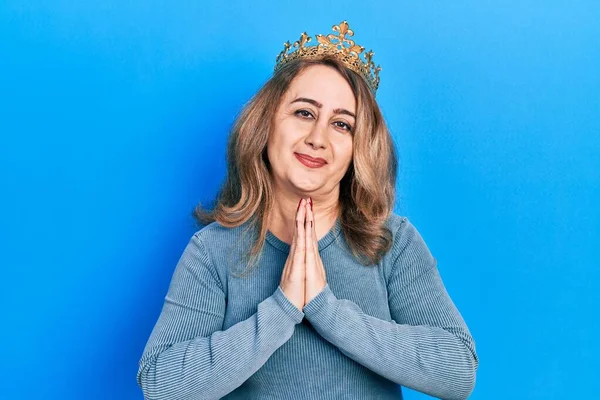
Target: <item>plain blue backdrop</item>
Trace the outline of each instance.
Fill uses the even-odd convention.
[[[211,201],[225,175],[225,143],[235,115],[269,76],[285,40],[296,41],[301,34],[331,33],[331,26],[347,19],[358,43],[373,51],[382,71],[377,98],[394,137],[400,160],[396,213],[410,217],[436,258],[445,285],[475,338],[480,362],[473,399],[532,399],[597,398],[600,379],[598,334],[600,223],[600,1],[463,1],[229,2],[106,1],[4,1],[0,5],[0,245],[2,325],[1,334],[0,397],[7,399],[143,399],[135,380],[138,359],[160,312],[174,267],[196,227],[189,213],[197,202]],[[405,388],[406,399],[431,398]]]

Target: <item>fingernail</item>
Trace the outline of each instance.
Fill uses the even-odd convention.
[[[297,211],[298,211],[302,202],[302,198],[300,198],[300,200],[298,204]]]

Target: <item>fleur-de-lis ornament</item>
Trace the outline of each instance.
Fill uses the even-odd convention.
[[[284,49],[277,57],[276,61],[277,63],[283,58],[285,54],[289,49],[291,46],[291,45],[289,41],[286,41],[284,44]]]
[[[308,36],[306,32],[301,33],[301,37],[298,41],[294,42],[294,47],[304,47],[304,45],[312,40],[313,39],[309,36]]]

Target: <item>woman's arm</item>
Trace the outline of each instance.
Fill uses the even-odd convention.
[[[436,262],[414,226],[404,217],[394,240],[394,260],[390,277],[387,284],[389,305],[393,321],[387,321],[367,315],[354,302],[344,299],[337,299],[328,285],[304,307],[305,316],[319,334],[336,346],[346,355],[377,373],[403,386],[443,399],[466,399],[473,390],[478,362],[474,341],[463,319],[446,291],[438,271]]]
[[[295,325],[303,320],[304,313],[294,306],[278,287],[274,294],[258,304],[257,312],[249,318],[234,325],[225,330],[221,330],[226,306],[226,300],[224,290],[199,237],[195,233],[186,247],[175,269],[161,313],[148,341],[139,363],[137,381],[147,399],[218,399],[237,388],[263,365],[273,353],[292,336]]]

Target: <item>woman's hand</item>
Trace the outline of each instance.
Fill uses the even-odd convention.
[[[314,215],[312,208],[312,198],[308,201],[301,199],[296,213],[294,234],[288,257],[285,264],[280,283],[281,288],[290,301],[300,310],[317,295],[321,292],[326,285],[326,279],[325,270],[319,254]]]
[[[305,298],[303,307],[321,292],[326,285],[326,276],[325,269],[319,254],[317,237],[316,232],[316,226],[313,211],[312,198],[309,198],[309,202],[306,206],[306,218],[307,222],[305,232],[306,235],[305,240],[306,245],[305,264]]]
[[[305,303],[305,244],[306,240],[305,217],[306,211],[305,204],[305,200],[301,199],[298,206],[295,221],[294,233],[290,250],[286,263],[283,270],[281,279],[280,286],[286,296],[298,309],[302,310]]]

